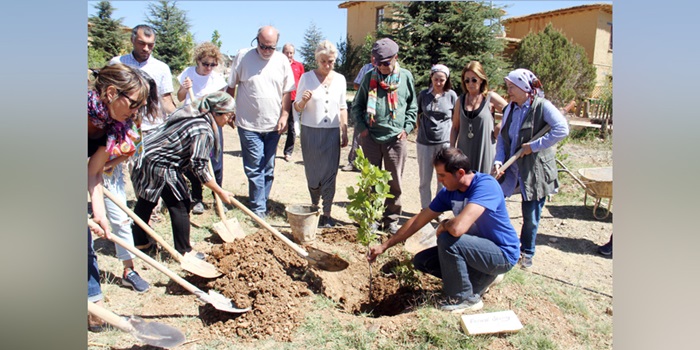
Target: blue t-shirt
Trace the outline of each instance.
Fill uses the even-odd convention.
[[[504,253],[511,264],[515,265],[519,259],[520,251],[520,243],[516,231],[512,225],[506,208],[504,196],[499,183],[490,175],[477,172],[466,192],[454,191],[449,191],[445,188],[439,191],[429,206],[433,212],[443,212],[451,209],[456,217],[469,203],[478,204],[486,209],[475,223],[476,228],[470,230],[469,234],[488,239],[496,244]]]

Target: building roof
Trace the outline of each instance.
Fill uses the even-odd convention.
[[[348,8],[363,2],[366,2],[364,1],[346,1],[338,5],[338,8]]]
[[[548,17],[558,15],[562,15],[572,13],[594,10],[600,10],[605,12],[612,13],[612,4],[602,3],[596,3],[592,4],[582,5],[565,8],[542,12],[526,15],[508,18],[503,20],[502,23],[506,24],[531,20],[543,17]]]

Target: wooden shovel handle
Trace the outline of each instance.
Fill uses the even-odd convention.
[[[523,152],[522,146],[516,153],[512,156],[499,168],[499,172],[503,172],[504,171],[510,166],[520,157]],[[532,142],[537,139],[541,137],[551,129],[551,125],[545,125],[540,131],[531,138],[529,142]]]
[[[297,252],[301,256],[305,258],[309,256],[308,252],[290,240],[285,236],[254,213],[237,200],[232,197],[230,199],[236,207],[237,207],[259,224],[272,233],[280,239],[286,244]]]
[[[118,206],[147,233],[159,244],[166,249],[173,258],[179,262],[183,261],[182,260],[182,255],[178,252],[171,246],[158,234],[154,230],[123,203],[113,194],[105,188],[103,190],[105,196],[114,202]]]
[[[134,327],[126,320],[118,315],[107,309],[101,306],[94,303],[88,301],[87,304],[88,312],[98,317],[113,326],[125,332],[130,333],[135,331]]]
[[[193,294],[197,294],[197,292],[203,293],[203,292],[180,276],[138,249],[115,235],[111,235],[110,240],[115,243],[121,246],[144,261],[148,264],[160,271],[177,283]]]
[[[223,205],[222,201],[218,195],[214,192],[214,196],[216,203],[216,209],[217,213],[224,225],[231,235],[235,232],[233,228],[230,225],[223,210]],[[211,162],[208,162],[209,173],[210,172],[213,177],[214,175],[215,177],[213,168]]]

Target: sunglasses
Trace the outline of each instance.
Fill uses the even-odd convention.
[[[128,96],[122,91],[118,91],[118,94],[126,98],[129,102],[130,103],[129,108],[132,109],[138,109],[142,107],[142,103],[134,100]]]
[[[391,62],[391,59],[390,61],[384,62],[380,62],[376,65],[381,66],[390,66]]]
[[[274,46],[270,46],[264,45],[260,43],[258,43],[259,48],[263,50],[274,50],[277,48]]]
[[[466,84],[470,83],[470,79],[468,78],[466,78],[462,81]],[[471,78],[471,83],[476,83],[479,81],[475,78]]]
[[[208,63],[200,62],[203,67],[214,67],[218,66],[218,63]]]

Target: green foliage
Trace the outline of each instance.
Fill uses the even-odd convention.
[[[529,34],[523,38],[514,56],[514,67],[528,69],[537,75],[543,85],[547,98],[556,106],[562,106],[574,99],[582,99],[588,97],[595,85],[596,73],[596,68],[589,62],[583,47],[570,41],[549,23],[542,32]]]
[[[403,260],[391,269],[391,271],[395,276],[400,286],[412,287],[416,287],[420,285],[419,274],[417,270],[413,266],[412,260],[409,256],[409,258]]]
[[[319,43],[325,38],[323,34],[312,20],[309,25],[304,34],[304,43],[300,49],[299,52],[302,58],[302,62],[304,65],[305,71],[309,71],[315,69],[317,66],[315,58],[315,51]]]
[[[429,71],[432,65],[439,63],[446,65],[453,71],[450,77],[454,91],[461,93],[460,79],[461,71],[469,61],[476,60],[482,63],[490,82],[501,82],[507,71],[508,63],[499,55],[503,52],[504,42],[496,37],[496,33],[500,32],[499,20],[502,15],[501,8],[480,2],[455,2],[432,1],[428,2],[397,2],[392,4],[388,11],[393,11],[392,15],[386,17],[377,32],[377,37],[391,37],[400,46],[399,57],[402,67],[411,71],[416,81],[415,85],[418,90],[429,85]]]
[[[106,65],[107,61],[106,57],[104,52],[93,47],[88,47],[88,68],[100,68]]]
[[[337,72],[345,76],[347,82],[352,82],[364,63],[364,59],[361,55],[362,46],[354,45],[350,37],[348,37],[344,40],[340,40],[336,45],[338,50],[338,56],[335,68]]]
[[[148,8],[149,14],[146,18],[146,22],[152,26],[156,31],[157,35],[153,55],[167,64],[173,72],[180,72],[191,63],[191,56],[194,45],[193,35],[189,32],[190,24],[185,12],[177,7],[175,2],[164,0],[159,0],[157,4],[149,3]]]
[[[214,29],[214,33],[211,33],[211,40],[212,44],[216,45],[220,50],[221,48],[221,35],[218,30]]]
[[[116,8],[112,7],[110,1],[101,1],[93,7],[98,10],[97,14],[89,17],[87,21],[93,25],[88,28],[88,34],[91,39],[91,45],[93,58],[101,55],[105,59],[109,59],[115,56],[121,55],[126,49],[129,36],[122,31],[122,19],[112,19],[111,16]]]
[[[358,180],[357,187],[349,186],[346,189],[350,202],[346,208],[349,217],[359,225],[357,236],[359,242],[366,246],[368,246],[378,238],[372,227],[373,224],[381,219],[385,209],[384,202],[386,198],[393,198],[394,196],[389,193],[390,187],[388,183],[392,178],[391,173],[376,166],[371,164],[364,154],[360,146],[357,150],[357,156],[353,164],[361,173]]]

